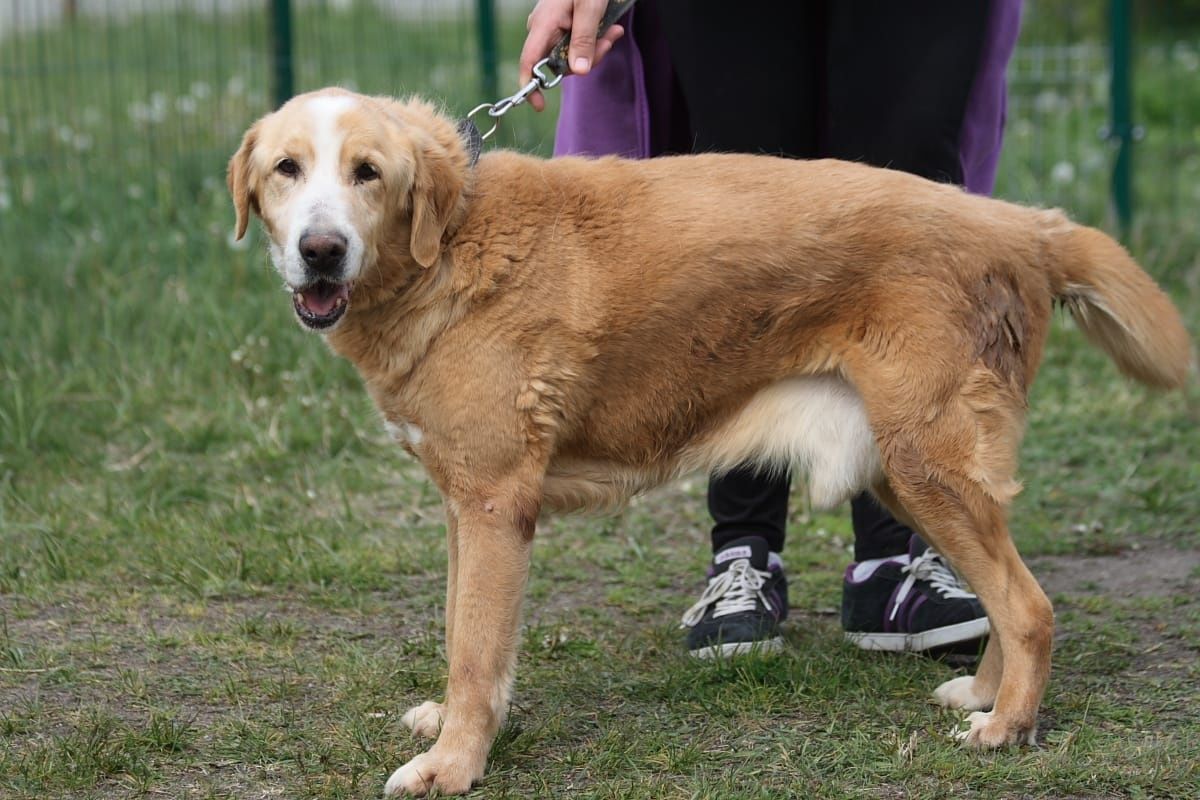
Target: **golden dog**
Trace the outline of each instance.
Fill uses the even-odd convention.
[[[893,171],[834,161],[790,161],[758,156],[708,155],[645,161],[564,159],[545,161],[509,152],[490,152],[473,165],[452,121],[425,104],[327,90],[298,97],[252,126],[228,167],[240,238],[253,212],[263,220],[273,260],[292,292],[296,315],[357,367],[396,439],[423,463],[445,498],[448,554],[446,633],[449,674],[445,703],[425,702],[402,718],[415,732],[438,740],[390,776],[386,793],[464,792],[484,774],[487,754],[509,705],[522,597],[539,512],[611,505],[685,471],[788,464],[806,476],[813,503],[830,507],[866,487],[953,563],[982,599],[994,631],[975,675],[948,681],[934,694],[946,706],[971,710],[965,743],[986,748],[1032,741],[1050,666],[1052,606],[1013,547],[1006,524],[1026,406],[1056,300],[1070,309],[1083,332],[1127,374],[1154,387],[1181,387],[1191,368],[1190,342],[1173,305],[1121,247],[1103,233],[1073,224],[1058,211],[1023,208]]]

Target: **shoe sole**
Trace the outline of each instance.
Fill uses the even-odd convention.
[[[899,652],[923,652],[955,644],[982,638],[990,633],[990,622],[985,617],[953,625],[928,630],[913,634],[899,633],[845,632],[844,636],[847,641],[863,650]]]
[[[691,656],[702,659],[719,659],[754,653],[763,655],[780,653],[783,648],[783,637],[776,637],[772,639],[718,644],[688,651]]]

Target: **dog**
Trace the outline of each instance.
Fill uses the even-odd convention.
[[[427,104],[329,89],[297,97],[251,126],[227,169],[239,239],[257,215],[300,322],[355,364],[397,443],[422,462],[445,499],[448,558],[445,636],[449,670],[445,702],[424,702],[402,716],[407,727],[437,742],[391,774],[385,794],[465,793],[484,774],[487,755],[507,710],[515,670],[519,617],[536,520],[543,511],[609,507],[683,472],[789,466],[805,476],[813,505],[830,508],[866,488],[952,562],[979,595],[993,630],[974,676],[955,677],[935,690],[938,703],[971,712],[964,743],[984,749],[1034,741],[1038,711],[1049,676],[1053,626],[1052,606],[1014,548],[1006,525],[1026,407],[1056,302],[1126,375],[1156,388],[1182,388],[1193,366],[1190,340],[1171,301],[1115,241],[1054,211],[1021,207],[901,173],[852,163],[715,154],[632,161],[611,158],[543,160],[500,150],[473,160],[453,121]]]

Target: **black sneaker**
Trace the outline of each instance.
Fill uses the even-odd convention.
[[[778,626],[788,614],[787,585],[782,563],[777,554],[770,552],[766,540],[760,537],[750,536],[732,541],[715,554],[707,587],[698,602],[683,615],[681,628],[689,628],[687,647],[693,656],[704,658],[725,657],[749,652],[774,653],[783,648]]]
[[[943,558],[914,534],[911,538],[907,554],[884,560],[851,564],[846,570],[843,588],[842,621],[846,639],[861,648],[869,650],[978,654],[981,640],[989,634],[989,622],[977,596],[969,591]]]

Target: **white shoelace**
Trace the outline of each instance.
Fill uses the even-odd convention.
[[[965,589],[962,582],[940,555],[931,548],[914,558],[901,570],[907,574],[897,593],[889,619],[894,621],[899,609],[917,581],[922,580],[927,581],[943,598],[952,599],[974,598],[976,595]]]
[[[768,610],[773,611],[773,607],[760,589],[771,575],[770,571],[760,571],[753,568],[748,559],[739,559],[732,562],[726,571],[711,579],[700,599],[683,614],[681,628],[691,628],[700,622],[709,606],[715,603],[714,618],[755,609],[756,600],[761,600]]]

